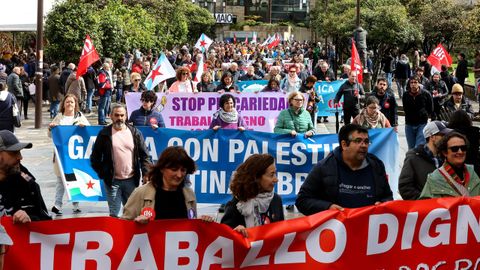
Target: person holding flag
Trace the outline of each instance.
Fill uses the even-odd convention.
[[[175,71],[171,64],[168,60],[164,53],[163,52],[152,69],[148,75],[145,79],[144,83],[147,89],[149,90],[153,90],[159,83],[171,78],[175,77]]]

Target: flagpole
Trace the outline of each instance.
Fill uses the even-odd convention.
[[[36,94],[35,111],[35,121],[34,125],[35,129],[40,129],[42,125],[42,106],[43,96],[42,98],[43,90],[43,84],[42,80],[43,76],[43,0],[38,0],[37,9],[37,31],[36,50],[37,64],[35,76],[36,85],[36,89],[35,96]]]

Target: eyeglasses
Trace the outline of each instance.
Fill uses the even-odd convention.
[[[151,103],[155,102],[152,100],[148,100],[143,99],[140,101],[144,102]]]
[[[454,92],[456,93],[452,93],[452,95],[457,95],[460,96],[464,94],[460,92],[459,92]]]
[[[292,100],[296,101],[300,102],[304,100],[302,99],[300,99],[296,98]]]
[[[352,139],[348,141],[352,142],[356,144],[360,144],[363,143],[367,145],[370,145],[370,141],[369,138],[364,139],[360,138],[354,138],[356,139]]]
[[[141,81],[141,79],[136,79],[133,81],[137,82]]]
[[[296,71],[292,70],[288,72],[292,73],[296,73]]]
[[[448,149],[449,149],[453,152],[455,153],[459,151],[460,149],[462,152],[466,152],[467,148],[467,146],[465,145],[459,145],[461,146],[456,146],[448,147]]]
[[[181,75],[188,75],[190,73],[186,72],[182,72]]]

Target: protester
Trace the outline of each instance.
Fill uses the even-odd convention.
[[[387,84],[387,80],[384,78],[378,78],[376,86],[373,92],[373,96],[374,96],[379,100],[380,110],[387,118],[392,126],[397,132],[398,122],[398,114],[397,110],[398,106],[394,95],[392,91],[388,88]]]
[[[254,66],[249,66],[247,69],[247,73],[239,78],[240,81],[247,81],[256,80],[260,80],[263,78],[255,74],[255,70]]]
[[[51,69],[51,74],[49,78],[48,79],[49,90],[50,102],[50,118],[53,119],[57,114],[59,110],[60,101],[63,99],[62,89],[60,85],[60,71],[58,67],[56,66],[52,66]]]
[[[443,156],[445,160],[442,166],[437,169],[432,173],[428,175],[426,183],[420,196],[420,199],[449,197],[471,197],[480,195],[480,180],[472,165],[465,164],[466,152],[469,146],[469,142],[465,136],[456,132],[452,132],[442,138],[438,145],[438,152]]]
[[[386,117],[379,109],[379,103],[378,99],[374,96],[369,96],[365,102],[365,108],[363,108],[359,115],[354,118],[352,123],[359,125],[368,129],[375,128],[387,128],[391,127],[389,120]]]
[[[113,81],[110,74],[111,74],[110,68],[110,63],[105,62],[102,69],[100,71],[98,77],[98,94],[100,97],[98,104],[98,125],[107,125],[106,118],[108,114],[109,108],[111,102],[111,98],[113,86]]]
[[[213,82],[211,73],[207,72],[204,72],[201,76],[201,80],[197,85],[196,87],[198,92],[214,92],[216,91],[216,87],[214,83]]]
[[[300,212],[305,215],[310,215],[330,209],[343,211],[344,207],[349,208],[354,208],[372,205],[376,205],[382,202],[393,200],[392,192],[389,186],[385,168],[383,162],[374,155],[367,152],[370,144],[368,130],[360,126],[352,124],[347,124],[340,129],[338,139],[340,145],[331,152],[313,168],[302,185],[298,194],[296,201],[296,205]]]
[[[81,75],[77,80],[76,75],[77,72],[75,68],[68,78],[65,86],[66,92],[66,94],[74,94],[81,108],[85,98],[87,95],[87,91],[86,86],[84,80],[84,79]]]
[[[329,69],[329,64],[326,62],[322,62],[320,65],[320,67],[316,67],[313,73],[314,76],[320,81],[324,81],[328,82],[333,81],[335,80],[335,76],[332,70]]]
[[[459,84],[454,84],[452,88],[452,94],[450,98],[443,104],[443,106],[447,115],[443,116],[442,114],[441,116],[449,119],[445,119],[445,120],[449,120],[451,116],[455,111],[460,110],[461,110],[465,111],[470,118],[473,119],[474,115],[474,110],[473,112],[472,106],[469,100],[465,96],[463,92],[464,92],[462,86]]]
[[[402,169],[400,174],[398,187],[400,194],[404,200],[416,200],[418,199],[425,184],[428,174],[441,166],[443,162],[442,158],[437,155],[437,144],[443,137],[445,135],[450,133],[452,129],[446,127],[444,123],[439,121],[432,121],[427,124],[423,130],[423,135],[426,141],[426,143],[409,150],[406,154]]]
[[[61,92],[64,96],[66,94],[66,90],[68,89],[65,88],[67,80],[70,75],[76,67],[76,65],[72,63],[69,63],[66,68],[62,71],[60,77],[60,82]]]
[[[405,116],[405,133],[409,150],[420,145],[425,144],[425,139],[422,132],[424,128],[433,112],[433,101],[430,93],[420,88],[419,79],[417,76],[413,76],[409,79],[410,91],[403,95],[402,99]]]
[[[142,104],[139,109],[133,111],[130,116],[129,121],[133,126],[150,126],[154,129],[160,128],[164,128],[165,126],[164,120],[160,112],[156,109],[155,105],[157,101],[157,96],[155,92],[151,91],[146,91],[141,94],[140,100]]]
[[[402,54],[399,61],[397,62],[394,73],[395,74],[395,78],[397,85],[398,95],[400,99],[404,96],[403,95],[406,91],[407,84],[407,80],[411,75],[410,65],[409,62],[408,57],[404,54]]]
[[[302,93],[307,93],[308,95],[308,99],[306,109],[309,113],[311,117],[312,121],[312,123],[315,123],[315,115],[317,111],[317,103],[320,102],[320,98],[315,91],[314,86],[317,80],[318,79],[314,76],[308,76],[305,81],[302,85],[299,91]]]
[[[273,78],[268,81],[267,86],[266,86],[260,91],[263,92],[274,92],[283,93],[280,88],[279,83],[280,82]]]
[[[246,126],[240,114],[236,109],[236,102],[234,97],[230,94],[225,94],[220,97],[219,104],[219,109],[213,116],[209,129],[217,130],[221,128],[224,129],[237,129],[241,131],[245,130]]]
[[[10,132],[14,132],[15,121],[14,117],[14,113],[19,114],[16,101],[14,95],[9,92],[4,82],[0,82],[0,130],[9,130]]]
[[[144,84],[143,84],[141,75],[139,73],[133,72],[130,76],[130,80],[132,83],[128,89],[128,92],[142,92],[147,91],[147,89]]]
[[[462,52],[457,55],[458,62],[457,67],[455,70],[455,74],[454,74],[456,78],[458,83],[463,87],[464,87],[465,79],[468,78],[468,63],[466,59],[466,55]]]
[[[475,60],[474,65],[472,70],[474,73],[474,81],[477,99],[478,100],[480,100],[480,90],[479,92],[480,86],[480,50],[476,52],[475,56]],[[480,108],[479,109],[480,111]]]
[[[28,112],[28,106],[31,99],[33,103],[35,103],[35,92],[34,90],[31,94],[30,89],[31,84],[34,88],[35,86],[34,84],[32,85],[29,78],[28,74],[24,69],[24,67],[20,67],[20,73],[19,77],[22,85],[23,93],[23,100],[22,98],[23,107],[22,105],[24,115],[24,119],[29,119],[27,114]]]
[[[299,91],[302,83],[301,79],[297,76],[297,67],[293,65],[289,67],[289,72],[287,76],[280,81],[280,89],[286,93],[289,93]]]
[[[480,172],[479,154],[480,142],[480,128],[476,126],[473,126],[471,116],[465,111],[461,110],[457,110],[451,115],[448,127],[464,135],[468,140],[470,144],[469,148],[467,150],[466,156],[465,163],[473,165],[477,176]]]
[[[280,74],[280,67],[276,66],[272,66],[269,71],[268,74],[265,75],[264,80],[276,79],[276,80],[280,82],[282,78],[282,76]]]
[[[139,184],[141,176],[147,172],[147,167],[151,162],[150,158],[147,152],[143,137],[140,131],[136,128],[126,123],[127,115],[125,105],[121,104],[114,104],[112,107],[112,112],[110,116],[112,120],[112,124],[105,127],[98,133],[90,158],[91,165],[99,177],[104,180],[110,216],[114,217],[118,217],[121,205],[126,203],[130,195]]]
[[[183,93],[190,93],[197,92],[197,91],[193,82],[191,79],[191,75],[190,71],[188,67],[181,67],[176,70],[176,77],[177,81],[176,81],[172,84],[168,90],[169,92],[176,93],[178,92]]]
[[[219,93],[230,92],[239,92],[238,86],[234,83],[232,75],[230,72],[227,72],[222,75],[222,76],[219,84],[216,89]]]
[[[439,119],[440,119],[440,114],[441,106],[444,102],[444,100],[447,96],[449,91],[448,90],[446,85],[444,81],[440,80],[440,73],[436,72],[432,75],[432,79],[429,83],[429,84],[424,87],[432,96],[433,100],[434,112],[432,116],[432,120]]]
[[[13,223],[28,223],[32,221],[46,220],[50,220],[46,206],[42,197],[39,185],[35,182],[35,177],[20,163],[23,157],[20,151],[25,148],[32,148],[32,143],[20,143],[15,135],[11,132],[7,130],[0,130],[0,209],[8,216],[13,216]]]
[[[197,204],[194,191],[190,187],[190,182],[187,176],[194,173],[196,169],[195,163],[181,146],[170,146],[163,151],[155,165],[151,166],[146,176],[146,184],[135,189],[125,205],[122,218],[135,221],[139,223],[146,224],[152,219],[144,214],[144,210],[148,209],[154,213],[154,219],[197,219]],[[205,221],[213,221],[213,218],[209,216],[201,216],[200,218]]]
[[[342,96],[344,97],[343,108],[343,112],[345,124],[351,123],[351,118],[355,118],[359,114],[360,110],[360,99],[365,95],[364,90],[362,84],[358,83],[357,78],[357,71],[353,70],[355,71],[350,71],[349,75],[348,80],[343,83],[339,89],[333,102],[339,106],[339,102]]]
[[[20,115],[21,115],[24,95],[23,90],[22,83],[20,79],[21,70],[20,67],[14,67],[11,73],[8,75],[7,82],[8,91],[13,95],[15,96]]]
[[[91,125],[86,118],[80,111],[80,106],[78,101],[76,95],[72,94],[67,94],[63,100],[60,106],[60,110],[61,114],[57,114],[57,115],[49,125],[48,137],[51,137],[51,130],[55,127],[60,125],[65,126],[69,126],[74,125],[82,127]],[[55,199],[55,203],[51,210],[54,213],[58,216],[62,215],[63,197],[65,192],[65,188],[64,183],[62,179],[58,161],[58,159],[54,154],[53,162],[54,168],[54,172],[57,178],[56,187]],[[73,202],[73,213],[76,214],[81,213],[78,202]]]
[[[280,134],[289,134],[294,137],[299,133],[304,134],[305,137],[312,137],[315,133],[315,126],[314,126],[310,115],[308,111],[304,109],[305,96],[299,92],[293,92],[288,95],[288,100],[289,108],[281,111],[277,119],[276,126],[275,124],[274,132]]]
[[[230,182],[230,188],[233,198],[227,203],[224,216],[222,218],[221,223],[226,224],[236,231],[240,233],[245,237],[249,237],[246,228],[258,226],[284,220],[283,206],[281,197],[273,191],[277,180],[275,162],[273,156],[266,154],[252,154],[245,162],[238,166]]]
[[[92,110],[93,100],[93,95],[96,90],[97,80],[96,72],[94,68],[93,67],[89,67],[86,72],[83,76],[85,83],[85,84],[87,91],[87,95],[85,100],[86,104],[85,109],[85,113],[90,114]]]

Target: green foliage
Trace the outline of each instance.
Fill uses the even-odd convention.
[[[202,32],[214,38],[214,29],[215,21],[212,15],[206,10],[192,4],[185,0],[88,0],[81,1],[69,0],[57,3],[47,17],[45,27],[45,36],[47,40],[46,53],[54,62],[62,60],[77,63],[83,47],[83,42],[86,34],[90,35],[98,52],[101,56],[117,58],[127,51],[137,48],[163,48],[168,47],[197,39]]]
[[[478,48],[478,42],[480,39],[480,5],[476,5],[472,10],[467,11],[461,21],[462,32],[460,30],[459,38],[464,45],[473,48]]]
[[[216,22],[213,16],[207,9],[203,8],[191,3],[186,3],[186,7],[185,14],[188,19],[189,17],[188,23],[188,27],[189,31],[187,37],[191,41],[195,41],[199,38],[202,33],[204,33],[211,38],[214,38],[215,34],[215,30],[214,27]]]
[[[68,62],[78,63],[83,46],[83,42],[86,34],[90,34],[97,50],[100,52],[102,51],[102,45],[99,39],[102,33],[99,28],[100,24],[100,17],[98,13],[92,12],[92,10],[96,10],[95,6],[91,4],[78,1],[66,1],[61,4],[57,4],[49,14],[45,24],[45,37],[48,42],[45,48],[46,55],[53,60],[64,60]]]

